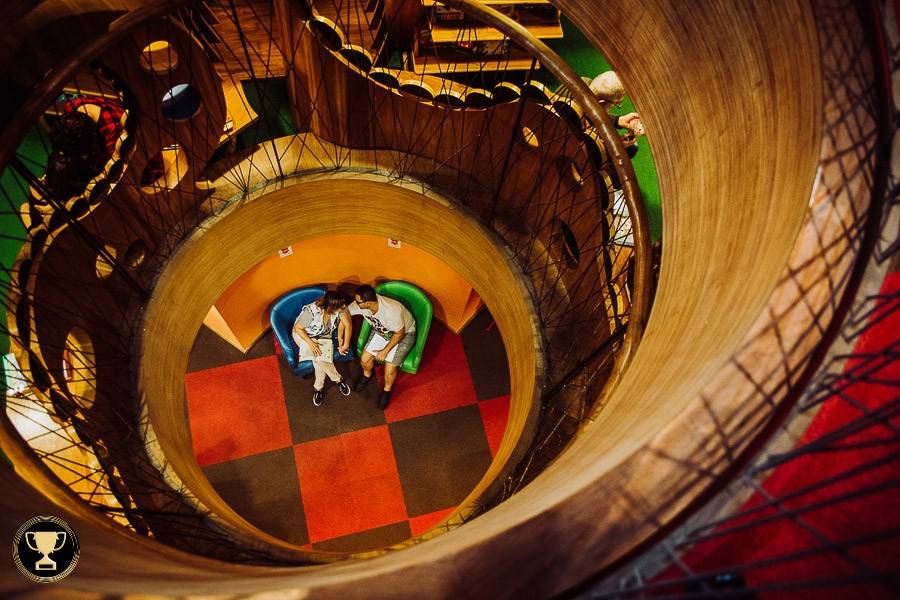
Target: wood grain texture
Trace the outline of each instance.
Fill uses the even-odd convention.
[[[183,375],[194,338],[183,333],[196,332],[216,299],[244,273],[281,247],[322,236],[360,233],[399,238],[438,257],[470,283],[493,312],[507,352],[511,384],[510,414],[503,440],[491,466],[461,506],[466,509],[496,477],[524,436],[526,445],[537,417],[543,374],[540,334],[529,288],[504,248],[473,219],[445,200],[385,182],[383,177],[372,175],[349,176],[306,176],[240,202],[207,224],[180,247],[161,274],[144,316],[140,345],[139,390],[148,407],[152,424],[166,457],[183,481],[217,516],[254,535],[259,534],[223,502],[203,475],[193,454],[183,400]]]
[[[665,207],[663,269],[653,313],[641,345],[603,411],[556,463],[515,497],[471,523],[421,545],[367,560],[303,569],[247,567],[197,560],[118,532],[83,513],[79,518],[94,554],[69,579],[81,589],[122,593],[251,594],[284,589],[286,597],[349,598],[436,596],[545,597],[560,592],[605,566],[646,538],[704,488],[726,463],[709,443],[719,415],[740,426],[747,380],[734,377],[736,368],[752,362],[765,374],[782,362],[776,334],[769,327],[771,314],[778,315],[780,330],[795,336],[809,328],[809,313],[795,313],[798,284],[785,274],[808,265],[804,278],[814,281],[836,267],[821,254],[819,233],[839,231],[844,207],[824,219],[822,208],[836,205],[827,177],[813,188],[816,167],[846,148],[854,136],[849,131],[835,143],[822,144],[822,69],[812,5],[802,1],[685,3],[673,0],[587,2],[583,0],[558,0],[558,4],[613,62],[644,120],[657,164]],[[83,510],[53,486],[43,491],[63,516]],[[182,318],[199,324],[204,308],[187,315],[165,314],[150,325],[160,332]],[[852,208],[864,207],[868,189],[860,184],[853,193]],[[846,97],[826,107],[837,114],[853,109]],[[184,343],[175,338],[151,350],[156,355]],[[200,286],[216,287],[207,273],[195,278]],[[29,492],[10,480],[17,499]],[[162,415],[174,432],[178,425],[174,416]],[[738,436],[747,430],[742,426],[727,430]],[[703,405],[715,393],[713,411]],[[168,366],[181,374],[184,364]],[[827,297],[817,290],[816,303]]]

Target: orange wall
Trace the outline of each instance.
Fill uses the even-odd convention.
[[[246,351],[269,327],[268,309],[277,297],[295,288],[315,284],[326,284],[329,288],[340,283],[373,283],[391,279],[402,279],[420,287],[432,299],[435,317],[456,333],[468,322],[482,304],[469,283],[442,261],[429,253],[404,243],[399,249],[390,248],[385,237],[365,235],[336,235],[309,240],[293,245],[293,254],[283,258],[274,253],[236,280],[218,299],[204,323],[242,351]]]

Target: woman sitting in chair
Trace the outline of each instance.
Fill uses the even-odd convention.
[[[333,362],[334,351],[333,344],[333,333],[337,328],[338,352],[344,354],[348,353],[352,331],[352,323],[346,308],[348,304],[348,298],[337,291],[329,291],[317,300],[302,307],[292,329],[292,337],[298,348],[298,361],[311,360],[315,372],[313,402],[314,406],[321,406],[324,401],[324,386],[326,376],[338,385],[339,391],[345,396],[350,395],[350,389],[336,369]]]

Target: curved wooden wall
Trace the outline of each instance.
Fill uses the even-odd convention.
[[[747,362],[765,373],[781,365],[780,334],[793,344],[809,327],[808,315],[794,313],[799,286],[785,272],[810,264],[805,276],[813,280],[835,266],[821,256],[816,236],[840,225],[841,211],[865,207],[867,191],[862,185],[850,193],[852,204],[825,218],[811,211],[837,202],[829,190],[829,171],[814,188],[816,169],[840,150],[822,143],[822,67],[812,4],[798,0],[773,3],[738,3],[716,0],[695,5],[673,0],[610,0],[599,5],[581,0],[555,1],[612,60],[643,117],[656,159],[665,207],[663,267],[654,309],[641,346],[597,421],[589,425],[572,447],[526,489],[472,523],[418,546],[364,561],[301,569],[252,568],[185,558],[173,550],[133,540],[135,554],[126,552],[125,533],[113,531],[55,492],[55,511],[82,524],[94,561],[84,561],[70,579],[80,588],[123,592],[244,594],[274,590],[322,598],[413,596],[546,596],[560,592],[602,568],[645,539],[707,485],[727,462],[712,439],[719,415],[726,415],[738,452],[746,441],[745,379],[734,376]],[[828,111],[838,114],[854,110],[847,98],[829,99]],[[801,343],[816,344],[815,334]]]
[[[546,323],[567,310],[579,312],[578,325],[545,326],[552,380],[565,375],[577,360],[579,339],[586,338],[595,346],[610,335],[610,324],[602,304],[592,298],[608,284],[603,264],[586,258],[567,266],[561,224],[567,225],[585,254],[594,254],[596,246],[608,247],[611,236],[606,218],[612,201],[604,169],[591,152],[580,122],[574,126],[551,107],[533,101],[499,103],[483,109],[462,108],[429,101],[376,83],[337,52],[330,50],[313,35],[307,17],[289,0],[277,0],[282,47],[292,49],[288,62],[288,86],[299,128],[339,147],[351,164],[360,153],[371,158],[369,166],[389,171],[393,166],[388,150],[406,154],[403,176],[419,179],[467,206],[492,225],[519,256],[524,267],[535,260],[534,244],[540,244],[548,257],[546,269],[532,269]],[[407,78],[439,90],[444,85],[441,78],[405,73]],[[646,231],[645,219],[634,226],[636,236]],[[633,326],[631,336],[639,339],[640,324]],[[599,141],[599,154],[606,156],[607,148]],[[551,52],[541,44],[534,52]],[[526,142],[524,129],[534,133]],[[583,82],[572,74],[572,80],[583,86]],[[509,162],[503,160],[511,148]]]
[[[385,183],[382,177],[361,175],[356,177],[308,176],[278,184],[279,189],[246,199],[205,224],[178,249],[162,273],[141,322],[138,388],[147,405],[153,426],[167,460],[193,493],[218,516],[249,535],[261,537],[258,530],[244,521],[222,500],[207,481],[194,457],[183,396],[184,375],[195,336],[184,332],[196,332],[214,302],[234,281],[278,248],[323,236],[364,233],[401,239],[441,259],[471,285],[493,312],[508,355],[511,386],[509,419],[495,459],[475,489],[460,504],[464,510],[496,478],[523,437],[529,440],[538,416],[544,373],[541,335],[529,287],[506,251],[478,222],[444,199],[428,196],[394,184]]]

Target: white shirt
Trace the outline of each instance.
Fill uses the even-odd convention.
[[[390,339],[394,332],[404,329],[407,334],[416,331],[416,323],[412,314],[400,301],[380,295],[376,295],[378,306],[377,312],[373,313],[369,310],[360,308],[356,302],[349,304],[348,309],[351,315],[362,315],[379,335],[386,339]]]

